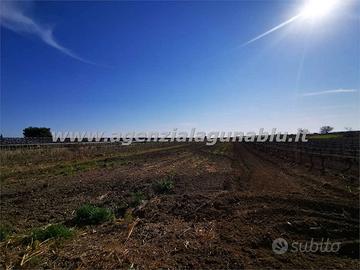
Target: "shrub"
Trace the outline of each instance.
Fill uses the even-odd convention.
[[[76,211],[76,215],[75,219],[76,223],[84,225],[88,225],[104,223],[104,222],[112,220],[114,217],[113,213],[109,209],[97,207],[92,205],[86,204],[81,207]]]
[[[65,226],[61,224],[53,224],[55,225],[51,225],[44,228],[38,229],[38,228],[33,230],[31,234],[31,238],[35,241],[37,240],[40,241],[44,241],[50,238],[68,238],[72,236],[73,235],[73,231]]]
[[[155,192],[163,194],[165,193],[169,193],[173,190],[174,186],[174,184],[173,177],[169,177],[169,176],[165,178],[156,182],[153,186]]]

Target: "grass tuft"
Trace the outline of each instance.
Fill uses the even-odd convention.
[[[100,224],[114,219],[114,215],[111,210],[105,208],[97,207],[92,205],[86,204],[79,208],[76,212],[75,222],[78,224],[83,225],[87,225]]]
[[[174,185],[173,176],[168,176],[160,180],[153,184],[153,188],[156,193],[165,194],[171,193],[173,191]]]
[[[44,241],[51,238],[57,238],[55,239],[62,238],[69,238],[73,235],[73,231],[65,226],[61,224],[54,224],[43,228],[37,228],[32,230],[31,237],[34,241],[38,240],[39,241]]]

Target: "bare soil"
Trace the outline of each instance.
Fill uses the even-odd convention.
[[[51,241],[44,243],[42,251],[26,263],[20,263],[25,255],[35,251],[25,245],[9,241],[2,242],[0,260],[2,267],[103,269],[112,268],[259,268],[331,269],[336,268],[359,269],[359,182],[350,177],[328,173],[324,175],[317,171],[309,171],[305,167],[272,157],[268,157],[252,148],[250,144],[216,144],[211,147],[199,144],[186,144],[170,149],[144,152],[126,156],[126,162],[116,163],[110,158],[111,166],[96,167],[69,175],[23,175],[6,180],[1,185],[1,221],[12,226],[14,235],[24,234],[33,228],[60,222],[72,227],[75,210],[86,202],[112,209],[116,216],[115,221],[99,225],[75,227],[76,234],[73,238],[62,241]],[[273,240],[282,237],[289,243],[328,240],[342,243],[339,252],[287,252],[283,254],[275,254],[272,249]],[[156,194],[153,189],[153,183],[171,174],[175,184],[171,194]],[[147,199],[139,206],[127,209],[126,219],[121,206],[130,202],[132,192],[142,192]]]

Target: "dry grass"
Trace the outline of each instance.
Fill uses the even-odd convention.
[[[29,149],[19,149],[11,151],[0,151],[0,158],[1,162],[0,169],[0,181],[4,181],[10,178],[14,178],[21,179],[29,176],[33,176],[72,175],[80,171],[88,170],[93,168],[104,167],[110,167],[118,165],[123,165],[127,157],[148,153],[173,149],[184,146],[181,144],[176,145],[172,144],[167,147],[160,144],[150,143],[141,145],[141,147],[135,147],[136,145],[125,146],[117,145],[83,146],[79,145],[75,147],[63,148]]]

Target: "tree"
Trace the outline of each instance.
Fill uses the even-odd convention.
[[[320,129],[320,133],[323,134],[327,134],[333,130],[334,128],[330,126],[322,126]]]
[[[28,127],[23,130],[23,134],[25,138],[51,138],[52,136],[50,129],[51,128],[41,127]]]
[[[354,130],[350,127],[345,127],[344,129],[347,131],[352,131]]]

